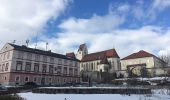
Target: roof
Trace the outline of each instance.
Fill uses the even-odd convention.
[[[82,43],[79,47],[78,51],[81,50],[81,52],[86,45],[85,42],[83,45]]]
[[[49,56],[54,57],[65,59],[77,61],[80,61],[75,58],[72,58],[68,57],[65,55],[60,54],[49,51],[46,51],[38,49],[30,48],[23,45],[24,46],[14,45],[16,44],[7,43],[10,45],[15,48],[13,49],[16,50],[27,52],[38,54]]]
[[[100,62],[100,64],[109,64],[108,59],[107,61],[107,57],[103,57],[103,58]]]
[[[139,58],[150,57],[154,57],[159,58],[154,55],[143,50],[140,50],[140,51],[132,54],[121,59],[122,60],[134,59]]]
[[[106,56],[108,58],[114,57],[115,58],[119,58],[119,57],[115,49],[110,49],[108,50],[107,50],[99,52],[88,54],[83,57],[81,61],[83,62],[97,60],[101,60],[103,56]]]
[[[66,56],[72,58],[76,58],[74,52],[69,52],[71,53],[66,53]]]

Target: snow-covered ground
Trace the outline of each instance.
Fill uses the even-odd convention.
[[[163,80],[167,79],[165,80],[170,81],[170,77],[154,77],[152,78],[134,78],[136,79],[146,81],[150,81],[159,80]],[[123,80],[132,79],[130,78],[122,78],[118,79],[114,79],[117,80]]]
[[[28,100],[65,100],[65,97],[68,100],[115,100],[113,99],[120,100],[170,100],[170,90],[162,89],[158,89],[156,90],[152,90],[153,94],[143,95],[128,95],[112,94],[40,94],[28,92],[29,93],[18,93],[21,97],[26,98]]]

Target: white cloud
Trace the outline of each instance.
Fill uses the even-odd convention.
[[[153,53],[160,54],[169,51],[170,46],[168,46],[170,42],[170,29],[168,28],[164,29],[163,27],[153,26],[143,26],[137,29],[119,29],[119,26],[126,21],[126,14],[130,12],[133,9],[128,4],[119,6],[116,10],[110,8],[107,14],[103,16],[95,15],[88,19],[78,18],[73,17],[63,21],[58,27],[64,30],[62,31],[64,32],[58,33],[53,38],[49,38],[45,36],[40,38],[41,41],[38,42],[38,48],[45,48],[45,41],[49,41],[48,49],[60,53],[64,53],[73,51],[76,52],[78,47],[81,43],[87,43],[88,45],[89,52],[96,52],[102,50],[109,49],[115,47],[120,56],[123,57],[129,54],[142,49]],[[20,0],[9,1],[1,0],[0,7],[0,14],[3,14],[0,17],[0,36],[1,34],[0,41],[9,41],[15,39],[20,40],[24,40],[30,37],[35,35],[37,31],[40,31],[49,19],[54,17],[55,19],[62,12],[63,12],[68,3],[66,0],[56,0],[48,1],[44,0],[40,2],[39,0],[35,1],[36,0],[30,0],[18,1]],[[136,12],[136,18],[140,18],[139,19],[145,15],[143,10],[139,10],[143,8],[139,8]],[[31,44],[31,47],[34,47],[34,44]],[[141,1],[140,4],[144,4]]]
[[[105,33],[97,33],[95,34],[87,32],[72,32],[68,31],[64,33],[58,33],[58,36],[55,37],[49,40],[47,39],[51,44],[50,48],[48,49],[52,49],[52,50],[60,53],[64,53],[73,51],[76,52],[78,48],[78,46],[82,43],[86,43],[88,44],[88,48],[90,53],[99,51],[114,48],[112,47],[116,48],[117,52],[119,53],[120,57],[123,57],[128,55],[139,50],[144,50],[148,51],[157,55],[163,52],[167,52],[168,49],[169,51],[170,46],[167,45],[170,43],[170,38],[168,38],[170,35],[170,29],[168,29],[162,33],[163,29],[164,30],[162,27],[150,26],[144,26],[144,27],[137,29],[115,29],[109,32]]]
[[[115,15],[115,14],[110,13],[107,15],[103,16],[93,15],[92,18],[88,19],[83,19],[69,18],[69,19],[64,21],[59,27],[67,31],[74,32],[86,32],[99,33],[106,32],[110,31],[114,29],[118,26],[124,22],[124,16]]]
[[[10,42],[13,40],[17,40],[18,43],[25,42],[26,39],[31,39],[31,37],[35,36],[36,33],[41,31],[43,27],[44,26],[45,26],[47,21],[51,18],[56,18],[64,11],[67,6],[68,2],[67,0],[0,0],[0,46],[1,46],[6,42]]]
[[[152,6],[153,9],[161,10],[165,9],[165,8],[170,6],[170,0],[154,0]]]
[[[126,13],[129,13],[130,9],[128,5],[128,9],[123,5],[120,6],[122,7],[118,7],[115,11],[111,8],[109,6],[109,13],[104,16],[94,15],[90,18],[89,19],[77,18],[73,18],[73,17],[63,21],[58,27],[64,30],[62,33],[56,33],[56,37],[50,38],[51,39],[45,38],[42,40],[49,41],[50,44],[49,49],[53,49],[52,50],[60,53],[64,53],[73,51],[76,52],[78,48],[78,46],[82,43],[87,43],[88,45],[89,52],[95,52],[103,50],[112,48],[116,48],[117,52],[119,53],[120,57],[123,57],[128,55],[139,50],[144,50],[148,51],[157,55],[162,53],[165,52],[169,51],[170,46],[167,45],[170,43],[170,28],[168,27],[166,28],[158,26],[151,25],[145,26],[143,26],[137,29],[119,29],[119,26],[127,20],[126,17]],[[126,8],[128,10],[121,10],[125,13],[121,14],[120,13],[120,9],[119,8],[124,9],[122,8]],[[141,14],[141,15],[135,17],[145,16],[143,15],[143,11],[142,9]],[[140,2],[141,6],[143,3]]]

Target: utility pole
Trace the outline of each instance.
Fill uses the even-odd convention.
[[[36,35],[36,39],[35,42],[36,40],[35,46],[35,50],[37,48],[38,36],[38,32]]]
[[[46,42],[46,51],[49,49],[47,48],[48,46],[48,42]]]
[[[28,48],[29,41],[27,38],[26,43],[26,44]]]

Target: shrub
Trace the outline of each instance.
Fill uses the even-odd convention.
[[[25,83],[24,87],[33,88],[33,87],[37,87],[37,84],[33,82],[29,82]]]
[[[0,95],[0,100],[27,100],[23,98],[16,94],[11,94],[9,95]]]

